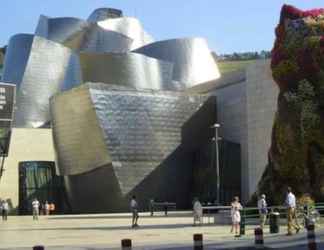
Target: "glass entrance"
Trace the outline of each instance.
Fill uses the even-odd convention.
[[[22,162],[19,162],[19,214],[31,214],[32,209],[31,204],[34,198],[37,198],[42,205],[46,201],[54,203],[56,208],[56,212],[61,212],[63,208],[63,200],[64,194],[63,181],[62,177],[55,175],[55,163],[50,161],[26,161]]]

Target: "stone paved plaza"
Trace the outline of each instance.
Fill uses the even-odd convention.
[[[142,214],[139,221],[140,227],[137,229],[130,229],[130,214],[104,214],[82,215],[75,215],[40,217],[39,221],[33,221],[31,216],[10,216],[7,222],[0,222],[0,249],[30,249],[35,245],[45,245],[46,249],[71,249],[75,250],[88,249],[119,249],[121,239],[128,238],[132,239],[134,249],[192,249],[192,238],[194,233],[202,233],[204,237],[204,242],[205,248],[216,249],[239,249],[237,247],[244,247],[253,246],[254,242],[254,226],[247,226],[246,235],[236,240],[229,232],[231,227],[227,225],[219,225],[207,224],[207,218],[203,227],[192,227],[192,219],[189,212],[177,212],[165,217],[162,213],[152,217],[147,214]],[[301,245],[306,244],[306,233],[302,232],[298,235],[287,238],[284,234],[286,233],[286,228],[282,226],[279,234],[268,234],[266,228],[265,239],[265,243],[270,247],[276,249],[284,249],[282,247],[288,246],[293,247],[288,249],[306,249],[305,247],[297,248],[296,245]],[[324,231],[320,227],[317,231],[318,239],[324,241]],[[252,248],[242,248],[245,249],[254,249]]]

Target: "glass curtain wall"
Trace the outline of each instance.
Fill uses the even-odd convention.
[[[37,198],[42,205],[47,201],[55,204],[56,212],[61,212],[64,198],[63,179],[55,174],[55,163],[48,161],[27,161],[19,163],[19,214],[30,214],[32,210],[31,204],[34,198]]]

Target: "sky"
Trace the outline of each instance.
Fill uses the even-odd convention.
[[[0,46],[6,45],[12,35],[19,33],[34,33],[40,14],[52,17],[74,17],[86,19],[95,8],[108,7],[122,9],[125,16],[135,16],[140,20],[145,29],[157,40],[188,37],[203,37],[207,39],[210,48],[218,54],[253,51],[271,50],[274,39],[274,29],[278,22],[281,7],[284,3],[293,5],[301,9],[324,8],[324,0],[288,0],[284,1],[278,0],[1,0]]]

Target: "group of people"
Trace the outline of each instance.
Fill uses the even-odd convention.
[[[297,233],[301,230],[297,220],[296,209],[296,198],[292,191],[291,187],[288,187],[285,201],[285,205],[287,208],[287,226],[288,230],[287,235],[289,236],[293,234],[293,229]],[[231,213],[232,223],[231,234],[235,228],[235,235],[239,236],[239,233],[241,218],[240,212],[243,208],[239,201],[239,198],[236,196],[231,204]],[[258,201],[258,207],[260,222],[260,228],[264,228],[268,215],[268,206],[266,200],[266,195],[262,194]]]
[[[40,213],[40,208],[43,210],[41,210],[43,215],[49,215],[54,213],[55,209],[55,205],[54,203],[50,203],[47,201],[45,201],[45,203],[41,205],[41,203],[36,199],[38,198],[34,198],[34,200],[32,202],[33,220],[38,220],[38,217]]]
[[[2,220],[5,221],[7,221],[9,210],[9,204],[7,200],[0,200],[0,208],[2,216]]]
[[[292,235],[294,229],[297,234],[301,230],[297,220],[296,211],[296,198],[292,191],[291,187],[287,187],[287,193],[285,201],[285,205],[287,208],[287,221],[288,231],[287,235]],[[231,204],[231,214],[232,226],[230,232],[235,234],[235,236],[240,236],[241,211],[243,207],[240,202],[238,196],[235,196]],[[268,215],[268,207],[265,194],[261,194],[258,201],[258,207],[260,222],[260,228],[264,228]],[[194,226],[198,222],[202,225],[203,208],[198,198],[195,198],[193,204],[193,208]]]

